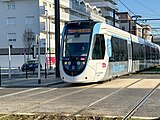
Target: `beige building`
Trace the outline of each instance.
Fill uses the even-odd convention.
[[[132,19],[134,18],[127,13],[129,12],[121,12],[116,14],[119,16],[119,28],[126,31],[131,33],[139,37],[141,37],[147,40],[151,41],[151,35],[150,37],[151,33],[151,27],[148,25],[141,25],[137,23],[135,19]]]
[[[114,18],[115,20],[115,26],[119,27],[118,20],[117,22],[118,18],[118,16],[114,13],[118,12],[117,5],[117,0],[85,0],[83,1],[87,2],[92,6],[96,6],[96,7],[101,9],[102,11],[102,16],[105,17],[106,21],[107,24],[114,25]]]
[[[143,25],[142,28],[143,26],[142,31],[143,36],[142,34],[142,36],[144,39],[152,41],[151,30],[151,26],[149,25]]]

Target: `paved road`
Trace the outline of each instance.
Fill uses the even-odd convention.
[[[44,112],[56,114],[56,113],[60,113],[72,115],[90,115],[113,116],[124,116],[140,101],[144,98],[146,94],[152,90],[156,85],[160,83],[160,74],[134,74],[129,76],[124,76],[102,84],[89,84],[85,85],[83,84],[79,85],[64,83],[60,82],[59,84],[54,84],[47,87],[25,87],[26,88],[18,87],[11,88],[5,87],[0,87],[0,114],[23,113],[39,113]],[[155,90],[154,94],[145,102],[137,112],[133,114],[133,117],[146,117],[155,118],[160,117],[160,87]],[[56,80],[55,78],[49,78]]]

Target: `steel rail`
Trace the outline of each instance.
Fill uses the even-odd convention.
[[[79,114],[85,110],[86,110],[90,107],[100,102],[105,99],[106,99],[111,96],[129,87],[145,79],[146,78],[142,78],[134,82],[132,82],[132,83],[128,85],[113,92],[109,94],[98,100],[96,100],[96,101],[91,103],[87,106],[74,113],[67,117],[71,118]]]
[[[148,99],[156,90],[160,85],[160,83],[155,87],[142,99],[132,110],[128,112],[122,120],[126,120],[130,118],[131,118],[132,115],[145,103]]]

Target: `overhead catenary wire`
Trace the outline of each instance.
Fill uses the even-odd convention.
[[[144,7],[152,12],[156,15],[160,15],[158,12],[152,9],[140,2],[136,0],[135,0],[137,3]],[[156,30],[154,30],[155,32],[159,34],[160,33]],[[152,29],[152,31],[153,31],[153,30]],[[159,0],[159,1],[160,1],[160,0]]]
[[[120,0],[118,1],[131,13],[135,16],[137,15],[126,5]],[[146,8],[153,12],[155,13],[153,14],[158,13],[155,15],[160,14],[150,8],[141,3],[136,0],[135,0],[137,3]],[[142,21],[144,20],[140,21],[145,25],[147,25],[147,22],[146,24],[147,21]],[[157,33],[160,33],[156,30],[153,30]],[[151,24],[150,27],[152,28]],[[160,1],[160,0],[159,0],[159,1]]]
[[[152,12],[157,15],[157,14],[160,15],[158,12],[152,9],[140,2],[136,0],[135,0],[137,3],[144,7]]]
[[[119,1],[120,3],[129,10],[129,12],[131,12],[134,16],[135,14],[132,10],[128,9],[130,8],[126,6],[128,5],[126,5],[120,0]]]

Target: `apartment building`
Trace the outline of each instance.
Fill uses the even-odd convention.
[[[119,23],[119,28],[126,31],[131,33],[139,37],[141,37],[147,40],[151,41],[152,36],[150,36],[151,34],[151,27],[148,25],[142,25],[138,24],[136,20],[134,20],[132,16],[130,16],[128,12],[121,12],[116,14],[119,16],[119,21],[118,19]]]
[[[25,29],[26,29],[30,28],[35,35],[39,35],[40,31],[39,16],[39,1],[35,0],[0,0],[0,29],[1,27],[0,38],[0,66],[3,67],[8,67],[8,61],[9,49],[10,45],[12,45],[11,54],[11,67],[16,67],[21,66],[25,59],[24,57],[25,49],[23,42],[23,36]]]
[[[117,19],[118,21],[118,16],[114,13],[118,12],[117,5],[117,0],[83,0],[88,3],[92,6],[96,6],[96,7],[101,9],[102,11],[102,16],[105,17],[107,25],[108,24],[113,25],[115,24],[116,27],[120,27],[119,26]]]
[[[46,63],[52,62],[53,65],[54,63],[55,49],[55,39],[54,35],[55,31],[54,18],[54,0],[53,1],[49,0],[0,0],[0,26],[1,30],[0,35],[1,36],[0,41],[1,42],[0,47],[0,62],[2,67],[8,67],[8,62],[9,46],[12,45],[11,54],[11,67],[18,67],[22,65],[27,59],[27,54],[28,52],[24,44],[24,34],[26,34],[30,33],[31,35],[32,36],[28,39],[35,40],[35,35],[39,35],[41,42],[41,62],[43,66],[46,61],[46,57],[48,62]],[[87,3],[83,1],[73,0],[61,0],[60,3],[60,24],[61,32],[66,21],[73,20],[82,20],[93,19],[95,20],[104,22],[105,20],[106,19],[101,16],[102,11],[96,7],[92,7]],[[32,54],[28,54],[29,58],[32,59]],[[48,60],[52,60],[53,61],[48,61]]]
[[[128,12],[121,12],[116,14],[119,16],[119,21],[118,19],[119,24],[119,28],[135,35],[139,37],[142,37],[142,26],[135,21],[137,20],[133,20],[131,16],[130,16]]]

